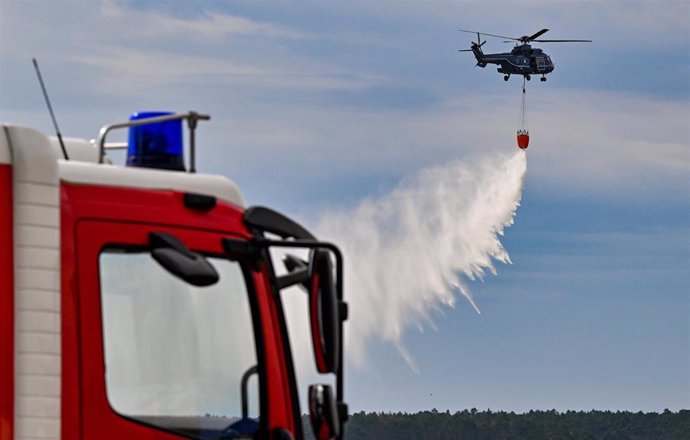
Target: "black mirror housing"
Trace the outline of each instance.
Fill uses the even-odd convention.
[[[339,302],[331,259],[328,251],[316,248],[312,252],[308,270],[310,287],[308,292],[311,334],[317,370],[321,373],[334,373],[338,371],[341,338],[340,329]]]
[[[180,240],[170,234],[164,233],[152,232],[149,236],[149,240],[153,248],[151,252],[153,259],[169,272],[184,281],[195,286],[203,287],[212,285],[218,282],[219,276],[214,267],[201,255],[188,249]]]
[[[340,436],[340,423],[336,401],[332,388],[328,385],[324,384],[318,384],[309,386],[308,396],[309,414],[312,427],[316,440],[329,440]]]

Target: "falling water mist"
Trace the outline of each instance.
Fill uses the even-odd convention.
[[[366,362],[366,345],[373,337],[394,343],[411,367],[416,370],[414,360],[402,343],[403,332],[412,325],[421,328],[432,326],[434,312],[446,306],[454,307],[457,295],[462,294],[475,309],[480,312],[466,284],[468,280],[481,279],[487,271],[496,274],[495,262],[510,263],[510,258],[499,239],[506,227],[512,225],[521,197],[526,166],[526,155],[523,150],[511,155],[485,157],[469,162],[456,162],[424,170],[401,184],[386,195],[364,200],[351,210],[332,211],[322,217],[317,228],[319,237],[339,244],[345,256],[345,294],[350,306],[350,318],[346,326],[346,339],[348,359],[360,365]]]

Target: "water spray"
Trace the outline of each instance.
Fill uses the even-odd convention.
[[[384,196],[366,199],[353,209],[334,211],[323,216],[318,227],[318,236],[341,243],[346,259],[347,294],[351,309],[352,323],[348,326],[347,349],[357,365],[366,362],[366,344],[374,337],[394,343],[412,368],[415,362],[402,343],[403,332],[411,326],[433,325],[433,314],[446,306],[454,307],[458,292],[479,312],[466,283],[471,280],[482,279],[486,272],[496,273],[495,262],[510,263],[510,258],[499,239],[506,227],[512,225],[521,197],[526,166],[526,153],[521,150],[509,156],[487,157],[470,163],[458,162],[425,170],[405,181]]]

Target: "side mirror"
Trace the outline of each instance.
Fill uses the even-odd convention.
[[[151,255],[154,259],[158,263],[169,272],[188,283],[199,287],[214,285],[219,279],[218,274],[213,266],[201,255],[188,249],[181,241],[172,235],[166,233],[152,232],[149,235],[149,241],[152,248]]]
[[[334,373],[338,371],[341,336],[340,331],[340,320],[338,310],[338,300],[332,264],[329,252],[321,249],[314,249],[311,255],[308,271],[309,291],[308,289],[311,335],[317,369],[319,373]]]
[[[340,436],[340,425],[336,403],[332,389],[329,385],[321,384],[317,384],[309,386],[308,396],[310,419],[312,427],[316,440],[329,440]]]

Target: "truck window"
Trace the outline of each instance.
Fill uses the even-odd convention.
[[[127,252],[120,249],[105,249],[99,257],[107,397],[113,410],[128,418],[200,439],[217,439],[222,431],[230,438],[236,435],[249,434],[258,427],[259,403],[258,380],[252,369],[257,363],[255,343],[247,288],[241,267],[237,263],[220,258],[208,258],[221,277],[219,282],[210,287],[194,287],[171,275],[156,263],[147,251]],[[242,380],[246,372],[248,379],[245,398],[249,414],[242,414]],[[238,430],[228,428],[234,423]]]

